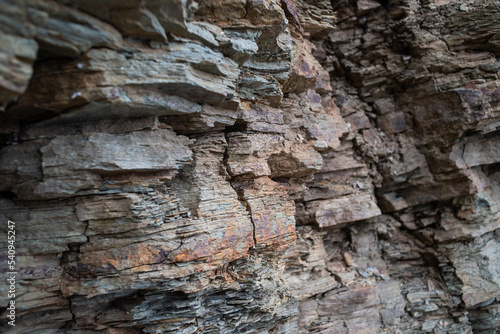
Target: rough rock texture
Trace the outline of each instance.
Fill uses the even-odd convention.
[[[317,0],[125,0],[0,0],[0,215],[2,235],[6,235],[7,220],[15,221],[17,258],[16,328],[8,326],[2,313],[1,331],[16,333],[413,333],[496,334],[500,327],[500,3],[495,1],[409,0]],[[0,240],[0,266],[7,268],[7,238]],[[7,285],[0,285],[0,306],[7,307]]]

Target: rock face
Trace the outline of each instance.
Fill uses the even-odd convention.
[[[0,266],[7,268],[7,220],[16,223],[16,327],[7,325],[8,285],[1,285],[2,332],[23,333],[452,333],[496,334],[500,327],[500,16],[498,1],[402,0],[313,1],[309,0],[171,0],[112,1],[78,0],[0,0],[0,118],[0,216],[2,232]]]

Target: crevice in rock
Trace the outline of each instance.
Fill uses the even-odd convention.
[[[257,245],[256,232],[256,227],[255,223],[253,219],[251,208],[246,199],[244,194],[244,190],[240,186],[238,182],[240,182],[230,175],[233,174],[230,172],[228,163],[229,155],[229,150],[228,146],[229,144],[229,140],[228,133],[232,131],[238,131],[243,125],[244,129],[246,126],[244,122],[239,122],[239,124],[235,123],[235,127],[231,127],[224,132],[224,137],[226,142],[226,146],[224,152],[223,164],[225,167],[226,172],[229,178],[229,182],[237,195],[239,201],[248,213],[248,217],[253,227],[253,234],[254,249]]]
[[[71,330],[72,327],[73,329],[76,323],[76,315],[74,312],[72,302],[72,297],[67,297],[68,303],[68,309],[72,316],[72,319],[66,322],[66,324],[61,329],[67,330]]]
[[[253,219],[251,207],[250,206],[246,200],[243,189],[239,188],[237,183],[233,183],[233,187],[238,195],[238,198],[241,203],[248,213],[249,218],[253,226],[253,233],[254,249],[258,244],[256,236],[256,227],[255,223]]]

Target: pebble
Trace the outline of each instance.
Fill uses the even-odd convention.
[[[345,264],[349,267],[353,266],[354,264],[352,257],[349,253],[345,252],[344,252],[343,256]]]

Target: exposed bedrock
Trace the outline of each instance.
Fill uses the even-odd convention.
[[[7,268],[7,220],[16,223],[16,327],[7,324],[8,284],[0,284],[1,332],[18,333],[320,333],[324,334],[403,333],[496,334],[500,327],[500,11],[498,1],[406,0],[313,1],[309,0],[110,0],[0,0],[0,218],[1,222],[0,267]]]

